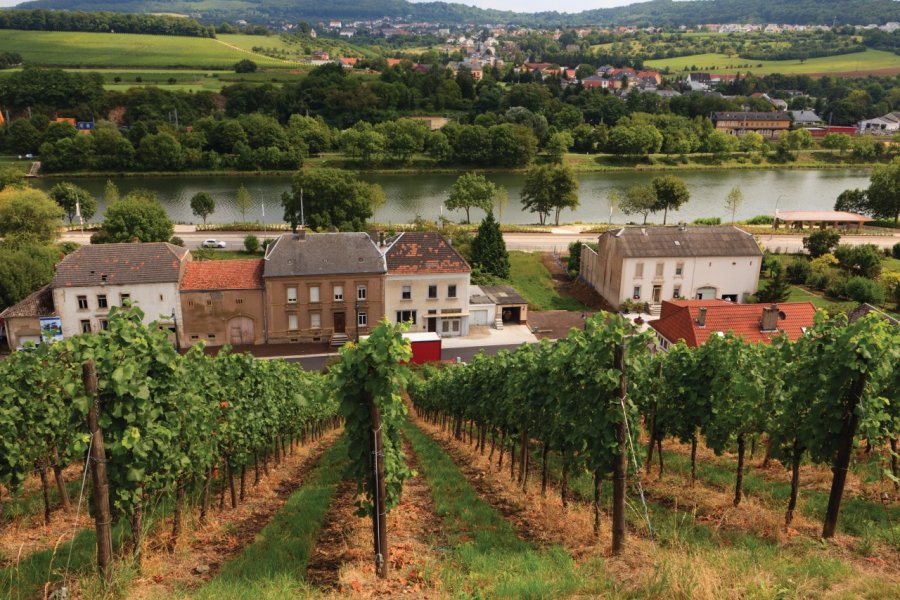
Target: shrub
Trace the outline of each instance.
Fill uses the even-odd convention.
[[[245,250],[250,253],[254,253],[258,251],[260,247],[260,243],[258,239],[255,235],[250,234],[245,237],[243,242]]]
[[[807,281],[812,273],[812,268],[809,262],[802,258],[796,259],[787,266],[787,275],[792,284],[801,284]]]
[[[832,254],[828,253],[812,260],[810,264],[814,273],[827,273],[832,267],[836,267],[839,263],[838,259]]]
[[[841,286],[840,295],[861,303],[882,304],[885,299],[885,290],[879,283],[871,279],[864,277],[855,276],[850,278]]]
[[[705,218],[698,218],[693,221],[693,224],[702,225],[721,225],[721,218],[717,217],[707,217]]]
[[[824,291],[829,288],[831,282],[831,278],[826,272],[812,272],[806,282],[807,285],[819,291]]]
[[[893,258],[898,259],[900,259],[900,242],[899,242],[895,244],[894,245],[892,249],[892,254]]]
[[[774,217],[769,215],[759,215],[745,221],[745,224],[752,225],[771,225],[774,221]]]
[[[183,239],[177,236],[173,236],[169,241],[170,244],[177,246],[184,247],[185,243],[184,243]]]
[[[234,69],[235,73],[251,73],[256,72],[258,67],[256,63],[251,60],[247,59],[243,59],[234,65]]]
[[[816,258],[832,251],[838,244],[840,240],[840,234],[834,230],[826,229],[816,231],[807,236],[803,237],[802,243],[812,257]]]
[[[857,275],[868,278],[874,278],[878,276],[881,270],[882,254],[878,248],[872,244],[858,246],[840,245],[835,250],[834,254],[842,267]]]

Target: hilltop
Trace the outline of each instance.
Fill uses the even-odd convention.
[[[572,14],[553,11],[537,13],[519,13],[478,8],[456,3],[438,2],[414,3],[403,0],[332,0],[328,2],[308,0],[35,0],[20,4],[19,8],[37,8],[144,13],[178,13],[192,16],[207,24],[242,19],[257,23],[276,23],[286,21],[336,19],[369,20],[387,17],[417,21],[435,21],[449,24],[462,23],[513,23],[532,26],[599,25],[675,26],[730,22],[861,25],[900,20],[900,9],[894,0],[798,0],[789,4],[771,0],[695,0],[687,1],[655,0],[615,8],[591,10]]]

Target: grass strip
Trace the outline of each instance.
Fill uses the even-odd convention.
[[[343,435],[336,443],[326,450],[301,487],[293,493],[284,506],[257,536],[256,540],[234,559],[226,563],[217,576],[191,595],[200,599],[250,599],[254,600],[311,596],[316,592],[305,580],[307,565],[334,494],[345,472],[348,442]]]
[[[546,598],[609,593],[613,585],[604,572],[602,560],[598,557],[578,565],[563,548],[556,546],[538,549],[517,537],[512,525],[480,498],[452,460],[438,443],[408,422],[403,430],[419,459],[420,467],[433,495],[437,514],[442,520],[449,547],[446,560],[442,561],[440,578],[449,596],[487,598]]]
[[[542,262],[541,253],[537,252],[529,252],[513,251],[509,253],[510,267],[510,280],[512,284],[528,302],[530,307],[534,310],[558,310],[583,311],[588,309],[574,298],[561,296],[557,291],[550,273]]]

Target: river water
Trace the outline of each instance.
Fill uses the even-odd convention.
[[[689,221],[701,217],[721,217],[724,223],[732,219],[724,207],[725,197],[733,187],[740,187],[745,198],[735,217],[739,220],[762,214],[773,214],[776,207],[780,210],[831,210],[838,195],[847,188],[864,188],[868,186],[869,171],[856,169],[822,170],[723,170],[717,171],[680,171],[676,174],[690,187],[691,199],[681,210],[669,213],[668,222]],[[190,197],[200,191],[208,191],[216,201],[216,210],[207,220],[212,223],[231,222],[243,220],[276,223],[282,222],[281,194],[290,189],[291,176],[212,175],[163,177],[153,176],[111,178],[123,195],[136,188],[145,188],[155,192],[173,220],[178,223],[200,223],[189,207]],[[384,223],[408,223],[418,216],[433,220],[442,215],[442,207],[457,176],[452,174],[404,174],[400,175],[360,175],[363,180],[382,185],[387,202],[376,210],[373,220]],[[649,182],[658,172],[612,172],[578,174],[580,205],[578,209],[561,213],[560,222],[606,222],[609,218],[608,193],[612,190]],[[537,223],[537,215],[521,210],[520,195],[524,177],[521,173],[493,173],[486,176],[508,191],[508,202],[496,210],[504,223],[517,224]],[[99,210],[93,221],[101,220],[105,205],[102,198],[107,177],[86,177],[73,180],[98,198]],[[253,206],[243,219],[235,204],[236,190],[242,183],[253,196]],[[61,179],[44,178],[33,181],[37,187],[48,189]],[[464,219],[464,211],[444,212],[444,216],[457,221]],[[628,217],[614,213],[613,222],[641,219],[639,215]],[[472,210],[472,221],[478,221],[482,215],[480,210]],[[650,220],[662,222],[662,214],[651,215]]]

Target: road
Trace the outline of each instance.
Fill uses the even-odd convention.
[[[578,240],[585,242],[595,242],[598,236],[594,234],[561,232],[557,233],[505,233],[504,238],[509,250],[556,252],[565,252],[571,242]],[[203,240],[211,238],[226,241],[228,249],[239,250],[243,248],[244,237],[251,233],[262,239],[266,237],[273,237],[281,232],[206,232],[184,231],[188,226],[177,226],[175,235],[184,240],[187,247],[193,249],[199,247]],[[802,235],[765,235],[758,238],[765,248],[773,251],[777,249],[782,253],[802,253]],[[892,236],[862,236],[852,235],[842,236],[841,243],[854,245],[867,244],[874,244],[882,248],[890,248],[900,240],[900,233],[896,233]],[[66,232],[62,239],[83,244],[89,243],[90,233],[75,232]]]
[[[469,361],[479,352],[483,350],[486,354],[491,355],[498,353],[501,350],[512,350],[518,348],[518,345],[498,345],[496,346],[477,346],[462,348],[443,349],[442,354],[442,360],[451,360],[459,358],[463,361]],[[306,370],[321,370],[327,362],[337,355],[316,355],[314,356],[302,356],[287,358],[288,362],[298,363]]]

